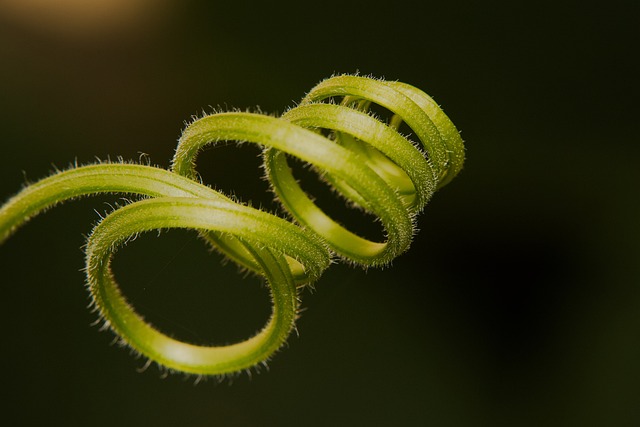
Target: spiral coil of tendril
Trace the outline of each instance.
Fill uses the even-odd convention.
[[[414,233],[414,219],[436,190],[449,182],[462,168],[465,152],[457,129],[428,95],[410,85],[342,74],[325,80],[312,89],[299,105],[277,118],[254,113],[236,112],[216,113],[194,121],[184,130],[176,150],[171,171],[141,164],[103,163],[79,167],[60,172],[26,187],[0,208],[0,243],[31,217],[56,204],[73,198],[100,193],[125,193],[144,197],[109,214],[94,228],[86,247],[86,271],[89,289],[97,309],[121,340],[138,352],[168,369],[202,375],[226,374],[247,369],[268,359],[285,341],[294,326],[299,302],[298,290],[303,285],[315,281],[329,265],[334,254],[347,261],[365,266],[384,265],[407,249]],[[231,260],[263,277],[270,286],[273,310],[267,325],[254,336],[242,342],[226,346],[199,346],[177,340],[156,329],[140,316],[121,293],[110,268],[113,255],[130,237],[153,229],[194,228],[213,246]],[[292,222],[239,203],[199,182],[195,168],[196,158],[202,147],[224,141],[242,141],[262,145],[266,174],[279,201],[292,218]],[[344,199],[377,217],[385,230],[385,242],[370,241],[348,230],[320,209],[300,187],[287,162],[287,156],[293,156],[311,165]],[[387,123],[377,118],[369,110],[374,104],[392,113]],[[421,147],[398,132],[403,121],[419,141]]]

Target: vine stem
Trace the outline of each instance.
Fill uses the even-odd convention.
[[[449,182],[461,169],[464,157],[464,147],[456,129],[439,107],[423,92],[407,84],[346,75],[333,77],[318,84],[299,105],[277,118],[259,114],[234,112],[218,113],[196,120],[185,129],[179,142],[170,171],[147,165],[108,162],[77,167],[56,173],[26,187],[0,208],[0,244],[34,216],[62,202],[101,193],[121,193],[136,196],[140,199],[110,213],[93,230],[86,245],[86,276],[93,301],[106,323],[131,348],[168,369],[199,375],[220,375],[246,370],[269,359],[284,343],[294,326],[298,311],[300,287],[317,280],[332,261],[334,254],[349,262],[367,267],[385,265],[407,249],[415,232],[415,218],[437,189]],[[223,255],[264,279],[269,286],[273,308],[271,317],[262,330],[245,341],[225,346],[202,346],[180,341],[155,328],[138,314],[123,295],[111,270],[111,261],[117,250],[135,235],[153,230],[170,228],[193,229]],[[199,182],[195,168],[197,155],[206,146],[225,141],[251,142],[262,147],[266,174],[274,192],[292,221],[246,206]],[[385,228],[385,241],[371,241],[348,230],[320,209],[302,189],[288,164],[288,157],[294,156],[306,162],[348,202],[376,216]],[[373,104],[386,108],[391,116],[387,122],[372,115],[369,108]],[[411,141],[397,131],[404,122],[420,141]]]

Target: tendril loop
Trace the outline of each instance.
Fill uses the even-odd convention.
[[[140,196],[140,200],[112,212],[94,228],[86,247],[87,282],[95,305],[106,322],[122,340],[136,351],[168,369],[201,375],[222,375],[248,369],[267,360],[283,344],[293,328],[298,310],[300,287],[315,281],[329,265],[334,254],[346,261],[367,267],[385,265],[407,249],[415,232],[414,219],[437,189],[449,182],[463,168],[464,148],[457,129],[428,95],[410,85],[357,76],[343,75],[327,79],[311,90],[300,104],[278,118],[255,113],[233,112],[216,113],[196,120],[185,128],[177,147],[170,171],[146,165],[121,163],[102,163],[74,168],[57,173],[25,188],[0,208],[0,244],[33,216],[63,201],[100,193],[122,193]],[[156,329],[140,316],[121,293],[110,268],[111,260],[118,248],[138,233],[167,228],[195,229],[213,247],[242,267],[264,278],[270,287],[273,310],[267,325],[254,336],[242,342],[225,346],[201,346],[179,341]],[[227,141],[251,142],[262,147],[266,175],[277,198],[293,222],[239,203],[199,182],[195,168],[197,155],[204,147]],[[310,165],[347,202],[377,217],[385,230],[385,242],[371,241],[347,229],[320,209],[299,185],[288,163],[288,157],[295,157]],[[388,120],[376,117],[370,110],[374,104],[390,112]],[[418,141],[412,141],[398,132],[404,122]]]

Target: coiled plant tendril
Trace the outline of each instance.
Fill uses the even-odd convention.
[[[343,259],[366,267],[384,265],[407,249],[414,233],[414,218],[436,191],[457,175],[463,165],[464,149],[457,129],[428,95],[410,85],[357,76],[343,75],[327,79],[312,89],[299,105],[277,118],[260,114],[241,112],[216,113],[196,120],[185,129],[179,141],[170,171],[148,165],[108,162],[82,166],[59,172],[26,187],[0,208],[0,243],[4,242],[15,230],[37,214],[59,203],[83,196],[104,193],[124,193],[141,198],[112,212],[93,229],[86,247],[86,275],[92,299],[107,325],[131,348],[168,369],[201,375],[216,375],[241,371],[266,361],[285,341],[294,326],[298,308],[298,290],[319,278],[334,254]],[[269,284],[273,306],[272,315],[264,328],[246,341],[226,346],[201,346],[179,341],[159,331],[143,319],[124,298],[110,269],[111,260],[117,249],[133,236],[146,231],[173,228],[194,229],[220,253],[263,278]],[[295,223],[239,203],[201,183],[195,170],[195,159],[203,147],[225,141],[252,142],[262,147],[266,174],[277,197]],[[320,209],[300,187],[287,162],[287,154],[310,164],[346,201],[376,216],[384,227],[386,240],[381,242],[370,241],[346,229]],[[391,112],[388,123],[376,118],[370,109],[374,104]],[[422,147],[397,132],[403,121],[419,141]]]

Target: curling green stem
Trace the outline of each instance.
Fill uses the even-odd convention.
[[[387,264],[408,248],[415,231],[415,215],[427,204],[435,190],[450,181],[462,168],[464,149],[457,130],[436,104],[424,93],[409,85],[354,76],[338,76],[323,81],[312,90],[299,105],[278,118],[258,114],[234,112],[213,114],[194,121],[185,129],[175,153],[172,171],[139,164],[105,163],[83,166],[56,173],[24,188],[0,208],[0,244],[32,217],[60,203],[76,198],[104,193],[119,193],[136,196],[138,200],[111,212],[93,229],[86,247],[86,274],[94,304],[113,331],[133,349],[168,369],[201,375],[220,375],[248,369],[269,359],[283,344],[293,328],[297,314],[300,286],[317,280],[330,263],[332,254],[365,267]],[[272,315],[263,329],[247,340],[226,346],[201,346],[179,341],[156,329],[139,315],[122,294],[110,268],[112,259],[118,248],[139,233],[168,228],[194,229],[221,253],[241,266],[261,276],[269,285],[273,307]],[[246,141],[262,146],[266,174],[277,197],[294,222],[239,203],[199,182],[195,168],[197,155],[206,146],[224,141]],[[320,209],[302,189],[287,163],[287,156],[296,157],[308,163],[345,199],[377,217],[385,228],[385,242],[373,242],[349,231]],[[372,103],[386,108],[393,114],[386,123],[372,116],[367,110]],[[404,121],[420,141],[410,141],[397,132]],[[327,98],[339,103],[326,103]]]

